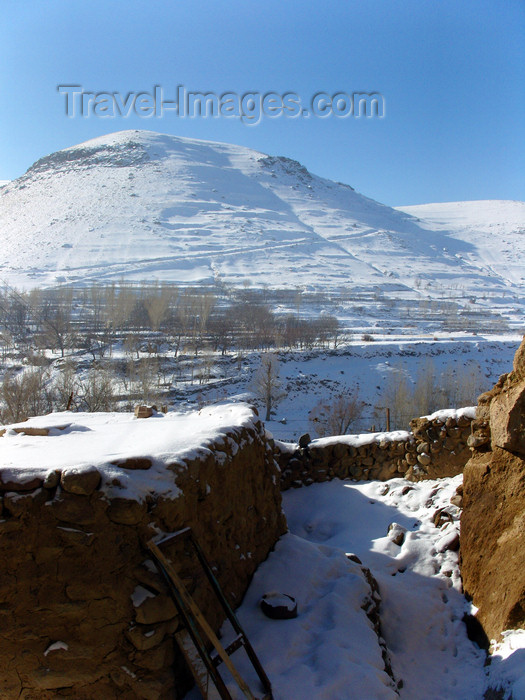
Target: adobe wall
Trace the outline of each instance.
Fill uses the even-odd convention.
[[[255,415],[251,425],[238,428],[195,451],[190,458],[165,465],[182,494],[171,498],[152,493],[143,501],[109,497],[101,488],[101,477],[95,468],[80,473],[71,468],[19,483],[10,471],[0,468],[0,556],[3,564],[0,579],[0,697],[4,700],[19,698],[45,700],[66,697],[84,700],[121,698],[154,700],[175,697],[187,689],[188,678],[172,635],[178,625],[177,613],[164,584],[152,565],[144,545],[151,537],[190,526],[214,566],[220,582],[234,607],[240,602],[254,571],[287,527],[282,513],[278,470],[263,426]],[[222,619],[211,596],[192,570],[190,586],[196,600],[217,630]],[[123,470],[149,470],[152,460],[139,454],[118,466]],[[178,566],[183,561],[176,550],[167,550]]]
[[[442,411],[427,417],[415,419],[410,423],[411,433],[402,431],[356,436],[343,436],[314,440],[304,447],[298,445],[276,442],[276,458],[281,468],[281,489],[285,490],[335,478],[361,480],[386,480],[397,477],[403,477],[411,481],[455,476],[462,471],[470,456],[470,450],[467,443],[471,435],[471,424],[474,416],[473,409],[460,409],[456,411]]]

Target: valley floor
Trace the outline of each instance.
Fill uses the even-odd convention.
[[[413,484],[399,478],[386,482],[357,482],[335,480],[282,494],[290,532],[281,539],[265,563],[258,568],[238,615],[272,682],[275,700],[345,700],[375,700],[399,697],[403,700],[483,700],[488,687],[504,689],[504,698],[525,699],[525,630],[506,633],[503,643],[494,649],[489,666],[484,652],[468,638],[463,616],[475,611],[462,595],[456,548],[459,525],[459,510],[449,502],[461,480],[461,476]],[[384,671],[377,638],[361,608],[363,596],[355,566],[344,555],[353,552],[372,573],[379,585],[381,629],[393,670],[394,682]],[[263,616],[258,604],[262,594],[275,591],[293,596],[299,602],[297,619],[273,621]],[[432,519],[439,508],[445,508],[450,517],[437,528]],[[240,651],[234,658],[243,673],[250,676]],[[394,533],[405,531],[403,544],[394,544]],[[389,535],[388,528],[393,522],[397,524]],[[199,697],[195,690],[186,699]]]

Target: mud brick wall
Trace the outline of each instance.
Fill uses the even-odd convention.
[[[45,700],[66,697],[83,700],[120,698],[158,700],[180,696],[188,687],[188,674],[172,636],[179,624],[175,608],[145,549],[145,543],[155,536],[190,526],[213,566],[223,588],[234,607],[240,602],[256,567],[266,556],[286,527],[279,488],[279,472],[262,425],[255,416],[252,426],[235,429],[203,448],[196,449],[191,458],[166,465],[181,493],[171,499],[151,493],[143,502],[120,498],[109,499],[100,487],[101,479],[97,469],[55,471],[22,484],[0,466],[0,602],[0,697],[4,700],[19,698]],[[186,555],[168,547],[167,552],[183,576],[189,576],[191,592],[216,630],[223,619],[209,590],[199,579]],[[150,458],[139,455],[120,465],[121,469],[146,470],[152,465]]]

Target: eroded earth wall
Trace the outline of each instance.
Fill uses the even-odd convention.
[[[287,525],[282,514],[278,470],[262,424],[255,417],[252,426],[233,430],[205,448],[196,449],[191,458],[167,465],[181,494],[171,499],[152,494],[143,501],[108,498],[101,488],[98,470],[50,472],[45,478],[19,483],[0,468],[1,509],[0,530],[0,697],[4,700],[19,698],[44,700],[67,697],[77,700],[147,698],[153,700],[176,697],[187,688],[187,674],[172,636],[178,625],[176,609],[144,546],[152,538],[190,525],[213,567],[233,607],[239,603],[259,562],[263,561]],[[190,591],[216,630],[223,619],[207,586],[203,584],[190,557],[182,550],[166,550],[182,574],[189,578]],[[141,454],[120,465],[122,469],[147,470],[152,461]]]
[[[463,513],[461,519],[461,569],[465,590],[479,609],[477,616],[489,638],[496,638],[505,629],[525,627],[525,338],[516,354],[512,372],[502,376],[494,388],[480,397],[471,441],[473,454],[464,471]]]

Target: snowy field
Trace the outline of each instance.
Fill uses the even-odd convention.
[[[503,689],[505,698],[525,699],[525,631],[519,630],[505,633],[503,642],[495,647],[489,666],[484,652],[468,638],[463,616],[476,611],[462,595],[457,553],[453,544],[459,530],[459,509],[449,503],[462,479],[462,476],[414,484],[398,478],[387,482],[333,481],[283,493],[290,532],[281,538],[275,549],[256,572],[238,615],[271,681],[275,700],[375,700],[400,698],[404,700],[482,700],[488,687]],[[380,609],[382,632],[393,670],[394,682],[384,671],[377,638],[361,608],[366,595],[356,571],[357,565],[345,557],[346,553],[356,554],[377,580],[382,601]],[[298,601],[298,618],[287,620],[266,619],[258,605],[263,594],[275,591],[293,596]],[[445,507],[452,518],[439,528],[431,521],[437,509]],[[248,679],[249,669],[241,650],[233,659]],[[394,544],[394,534],[404,532],[403,544]],[[199,698],[196,689],[185,700]],[[229,688],[237,699],[234,685]]]
[[[514,355],[521,341],[521,336],[515,335],[484,337],[458,335],[455,339],[442,335],[436,340],[420,336],[406,339],[384,336],[367,343],[355,340],[336,350],[304,352],[278,352],[279,376],[284,397],[277,405],[271,419],[265,424],[275,438],[286,441],[296,441],[302,433],[309,432],[315,437],[315,428],[309,421],[309,413],[319,401],[326,401],[338,396],[342,390],[349,389],[365,403],[362,414],[350,432],[366,432],[374,425],[377,432],[385,429],[385,409],[390,399],[389,392],[403,377],[413,389],[418,377],[433,372],[436,388],[446,380],[456,389],[469,378],[470,386],[463,397],[451,396],[449,402],[423,409],[422,414],[445,408],[475,405],[479,394],[490,389],[502,374],[511,371]],[[255,401],[263,418],[263,404],[253,393],[253,374],[260,362],[259,353],[246,356],[239,371],[231,358],[215,368],[216,378],[208,385],[191,388],[181,386],[181,400],[175,403],[177,409],[194,406],[196,402],[210,402],[235,399]],[[409,404],[401,415],[401,424],[392,428],[408,429],[409,421],[420,414]]]
[[[450,236],[469,244],[476,250],[476,264],[482,269],[499,274],[505,269],[504,275],[518,284],[523,282],[525,273],[521,256],[517,256],[513,239],[506,234],[510,230],[520,231],[523,237],[525,222],[524,206],[522,202],[514,201],[485,200],[484,201],[438,203],[395,208],[419,219],[421,227],[433,231],[448,231]],[[494,240],[499,240],[499,251],[494,250]],[[467,258],[474,262],[473,257],[467,252]]]

